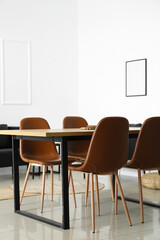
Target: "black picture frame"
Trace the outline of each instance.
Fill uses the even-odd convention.
[[[143,59],[139,59],[127,61],[125,63],[125,87],[126,85],[125,90],[126,97],[130,97],[145,96],[147,95],[147,59],[145,58]]]

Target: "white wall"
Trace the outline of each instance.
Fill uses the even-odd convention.
[[[32,92],[30,105],[2,105],[2,100],[0,97],[0,123],[7,123],[10,125],[18,125],[21,118],[28,116],[41,116],[47,118],[52,128],[61,127],[63,117],[67,115],[81,115],[85,117],[90,124],[96,124],[103,116],[118,115],[126,116],[130,122],[141,122],[146,118],[153,115],[159,115],[160,90],[160,69],[159,65],[160,47],[160,4],[159,0],[13,0],[2,0],[0,3],[0,38],[10,40],[31,41],[31,86]],[[148,62],[148,92],[146,97],[137,97],[125,98],[125,61],[140,58],[147,58]],[[0,84],[2,81],[2,77],[0,73]]]
[[[3,1],[0,1],[0,38],[6,40],[29,41],[31,42],[31,86],[32,92],[30,105],[2,105],[2,100],[0,97],[0,123],[7,123],[10,125],[18,125],[21,118],[28,116],[41,116],[47,118],[52,128],[57,128],[62,126],[62,120],[65,115],[72,114],[72,115],[77,114],[78,104],[78,99],[77,60],[78,60],[77,53],[77,2],[73,0],[7,0]],[[0,73],[1,88],[2,92],[2,74]],[[16,79],[11,80],[16,83]],[[4,64],[0,61],[1,66]],[[2,48],[0,54],[2,54]]]
[[[160,108],[159,104],[160,100],[160,20],[160,1],[156,0],[78,0],[78,7],[79,13],[78,22],[78,27],[79,71],[79,114],[85,116],[90,124],[96,124],[103,116],[119,115],[127,117],[131,123],[143,122],[145,118],[154,115],[160,115]],[[148,91],[147,96],[141,97],[125,97],[125,61],[137,59],[147,58],[148,64]]]

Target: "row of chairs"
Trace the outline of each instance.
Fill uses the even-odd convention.
[[[69,181],[71,184],[74,201],[76,208],[76,201],[74,189],[74,184],[72,176],[72,171],[78,171],[87,173],[87,178],[85,202],[87,204],[89,178],[90,174],[91,194],[92,231],[95,232],[95,221],[94,198],[94,175],[95,177],[98,215],[100,215],[98,181],[98,175],[103,174],[111,176],[115,174],[115,197],[113,193],[113,186],[111,180],[112,199],[115,200],[115,214],[117,214],[117,191],[119,189],[129,225],[132,225],[125,199],[118,175],[118,170],[124,167],[131,167],[138,170],[139,194],[140,202],[141,222],[144,223],[143,202],[141,175],[141,170],[149,170],[156,169],[160,170],[160,163],[159,159],[160,153],[159,143],[160,137],[160,117],[153,117],[146,120],[143,124],[139,133],[134,153],[131,161],[127,162],[128,158],[128,144],[129,124],[127,119],[122,117],[106,117],[99,122],[95,130],[91,141],[86,140],[84,141],[71,141],[68,145],[68,157]],[[31,166],[37,164],[43,165],[42,189],[41,200],[41,212],[43,212],[44,193],[45,185],[45,170],[46,166],[51,166],[51,200],[53,200],[53,165],[61,165],[61,160],[59,155],[53,142],[46,142],[28,141],[20,140],[20,153],[22,160],[28,162],[29,164],[20,200],[21,204],[26,186]],[[24,118],[20,124],[20,129],[50,129],[49,125],[45,119],[41,118]],[[66,117],[63,121],[63,128],[69,128],[86,127],[88,124],[85,119],[78,117]],[[77,164],[72,164],[78,162]]]

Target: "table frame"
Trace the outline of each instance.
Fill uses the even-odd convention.
[[[81,131],[80,129],[69,129],[61,130],[63,129],[57,130],[51,129],[46,131],[46,133],[44,128],[44,130],[21,130],[12,130],[14,131],[6,130],[0,131],[0,135],[12,135],[12,148],[13,170],[14,192],[14,209],[15,213],[32,218],[33,219],[64,229],[70,229],[69,214],[69,206],[68,183],[68,141],[85,140],[91,140],[94,130]],[[44,141],[61,142],[61,148],[62,182],[62,222],[58,222],[35,214],[24,211],[20,209],[19,183],[19,168],[17,158],[19,154],[19,140],[27,140]],[[129,137],[138,135],[140,128],[129,128]],[[135,202],[134,198],[130,200]],[[129,201],[129,199],[125,199]],[[114,182],[114,176],[113,179]]]
[[[68,149],[67,145],[68,141],[77,140],[87,140],[91,139],[92,135],[76,136],[70,136],[48,137],[40,137],[17,135],[12,135],[12,148],[13,166],[13,170],[14,192],[14,212],[21,215],[49,224],[56,227],[64,229],[68,229],[70,228],[69,217],[69,203],[68,184]],[[62,223],[31,213],[21,210],[20,207],[19,185],[19,168],[18,163],[16,160],[18,156],[19,152],[18,148],[19,146],[18,141],[21,140],[25,140],[46,141],[52,141],[52,142],[56,141],[60,141],[61,143],[61,147],[62,151],[61,152],[62,174],[62,219],[63,219]]]

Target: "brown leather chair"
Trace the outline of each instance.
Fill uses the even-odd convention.
[[[86,160],[86,157],[90,143],[90,140],[85,140],[83,141],[72,141],[68,142],[68,157],[71,161],[72,160],[83,162]],[[63,128],[77,128],[86,127],[88,126],[88,122],[83,117],[77,116],[68,116],[63,119]],[[100,214],[99,198],[98,189],[98,177],[99,176],[95,175],[96,186],[96,190],[97,194],[96,193],[97,201],[97,210],[99,216]],[[85,205],[87,205],[88,196],[89,184],[89,175],[90,174],[86,173],[86,184],[85,201]],[[71,180],[72,193],[74,200],[75,208],[76,206],[76,201],[72,177],[71,171],[69,171],[69,181]],[[112,179],[110,175],[111,190],[112,198],[113,202],[114,200],[114,195],[113,190]]]
[[[160,117],[153,117],[144,121],[138,136],[134,152],[132,159],[125,166],[125,167],[136,168],[138,171],[139,194],[140,204],[141,221],[144,222],[143,200],[142,188],[141,175],[141,170],[160,170],[160,145],[159,147],[160,139]]]
[[[94,186],[93,175],[102,174],[110,175],[114,174],[116,181],[115,187],[116,185],[115,206],[115,211],[117,214],[117,184],[118,184],[125,211],[130,225],[132,225],[131,222],[127,207],[122,190],[120,182],[118,176],[118,170],[126,164],[128,156],[128,142],[129,124],[127,119],[120,117],[108,117],[101,120],[98,124],[93,135],[88,151],[85,162],[77,165],[69,165],[69,170],[71,170],[90,173],[91,183],[91,199],[92,221],[92,231],[95,232],[95,222],[94,199]]]
[[[51,168],[51,200],[53,200],[53,165],[60,165],[61,163],[60,157],[58,153],[57,152],[54,142],[27,140],[20,140],[20,155],[23,161],[29,163],[24,183],[20,200],[20,204],[21,204],[25,190],[30,170],[32,165],[42,165],[43,167],[42,187],[41,200],[41,212],[43,212],[44,193],[45,189],[45,170],[46,166],[50,166]],[[25,118],[21,120],[20,125],[20,129],[50,129],[50,127],[48,123],[45,119],[37,117],[33,118]]]
[[[72,141],[68,142],[68,158],[71,159],[75,159],[77,161],[85,161],[86,156],[90,142],[89,140],[85,140],[83,141]],[[63,119],[63,128],[79,128],[88,126],[88,125],[87,121],[83,118],[78,116],[68,116]]]
[[[68,142],[68,159],[70,160],[83,162],[85,161],[89,146],[90,142],[89,140],[86,140],[82,141],[72,141]],[[63,119],[63,128],[76,128],[87,127],[88,125],[87,121],[82,117],[76,116],[68,116]],[[69,184],[71,181],[72,192],[74,200],[75,208],[76,206],[76,200],[75,195],[73,182],[72,178],[72,174],[70,170],[69,171]],[[89,175],[87,173],[87,180],[85,200],[85,205],[87,205],[88,189],[88,177]]]

